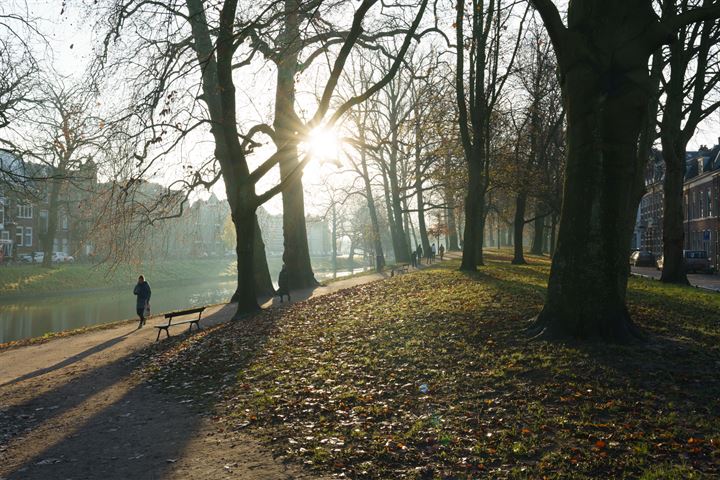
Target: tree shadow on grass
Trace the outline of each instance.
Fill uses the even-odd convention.
[[[569,353],[564,347],[577,351],[584,365],[565,369],[566,382],[595,382],[620,392],[625,391],[665,400],[669,404],[684,405],[689,409],[712,409],[717,413],[720,409],[717,399],[720,395],[720,378],[716,373],[720,360],[720,350],[717,339],[717,329],[712,329],[712,323],[717,324],[718,313],[714,310],[694,304],[685,297],[677,298],[650,291],[635,292],[630,291],[630,313],[646,334],[646,341],[631,345],[611,345],[569,340],[560,342],[564,348],[548,353],[559,362],[566,361],[561,357]],[[540,310],[546,289],[538,283],[526,283],[505,279],[489,270],[465,274],[474,281],[485,282],[498,292],[515,294],[516,298],[536,299],[536,302],[521,302],[512,316],[517,317],[517,311],[524,313],[528,320]],[[523,329],[528,324],[521,320],[513,331],[506,331],[506,342],[522,345],[523,338],[531,351],[534,343]],[[524,267],[508,267],[507,271],[511,274],[518,268],[522,269],[521,274],[535,280],[541,280],[540,272],[528,272]],[[538,375],[537,381],[548,380],[548,375]],[[540,348],[547,342],[536,342]]]
[[[203,406],[182,399],[185,392],[181,390],[151,388],[149,384],[186,377],[193,379],[217,379],[217,362],[188,364],[188,345],[227,341],[228,329],[235,333],[242,331],[244,325],[262,324],[262,328],[254,328],[249,342],[245,342],[243,355],[233,357],[233,369],[243,369],[263,347],[266,337],[264,333],[272,330],[274,317],[265,311],[239,322],[231,322],[205,328],[199,332],[180,334],[132,352],[74,378],[21,404],[10,407],[0,413],[0,439],[6,442],[0,469],[0,476],[10,479],[87,478],[124,479],[133,478],[160,478],[172,468],[174,461],[182,456],[188,444],[197,434],[202,414],[211,411],[216,397],[209,396]],[[220,311],[206,317],[207,324],[228,313]],[[149,363],[156,374],[141,372]],[[41,379],[28,378],[26,388]]]

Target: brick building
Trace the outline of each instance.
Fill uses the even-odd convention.
[[[720,266],[720,144],[711,149],[703,148],[686,154],[684,186],[683,190],[685,239],[684,248],[688,250],[705,250],[716,269]],[[638,219],[635,229],[640,239],[639,248],[650,251],[657,255],[661,255],[663,251],[662,237],[664,165],[661,152],[653,151],[646,176],[646,193],[640,201]]]

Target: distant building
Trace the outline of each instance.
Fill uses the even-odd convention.
[[[282,255],[284,250],[283,231],[283,219],[281,214],[273,215],[268,212],[265,208],[261,206],[257,209],[256,213],[261,232],[262,237],[265,247],[266,255],[271,256],[278,256]]]
[[[12,258],[45,250],[44,237],[47,233],[50,207],[49,198],[50,181],[36,179],[51,176],[48,167],[40,164],[28,163],[6,151],[0,151],[0,248],[3,257]],[[80,205],[92,193],[92,186],[97,184],[95,164],[89,161],[77,170],[67,173],[74,181],[63,183],[57,205],[58,223],[51,251],[77,255],[81,249],[83,229],[84,225],[78,214]]]
[[[282,214],[271,214],[261,206],[257,211],[258,222],[260,227],[267,256],[279,256],[283,254],[284,248],[283,223],[283,218]],[[327,221],[318,217],[310,216],[306,216],[306,223],[308,246],[310,255],[317,256],[329,255],[332,250],[332,243],[330,229]]]
[[[331,233],[327,221],[318,217],[307,216],[306,219],[306,225],[308,241],[308,246],[310,255],[317,256],[321,256],[330,255],[332,252],[332,242]]]
[[[720,144],[711,149],[703,148],[697,151],[686,152],[685,177],[683,191],[684,224],[685,234],[684,248],[688,250],[704,250],[717,270],[720,265]],[[665,171],[662,153],[654,150],[648,166],[646,177],[646,193],[640,202],[638,217],[635,228],[636,235],[640,238],[639,248],[650,251],[657,255],[663,254],[663,204],[664,200],[663,185]]]

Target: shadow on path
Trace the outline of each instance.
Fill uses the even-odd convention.
[[[36,480],[56,478],[91,479],[139,479],[163,478],[169,475],[179,461],[185,461],[189,444],[196,440],[203,425],[203,414],[213,411],[211,402],[203,406],[160,392],[134,373],[143,367],[142,360],[150,355],[168,355],[172,348],[189,336],[186,332],[126,353],[96,367],[91,366],[69,381],[62,375],[54,375],[57,385],[25,402],[3,410],[0,404],[0,478]],[[64,362],[26,376],[27,383],[20,387],[7,387],[25,390],[42,381],[37,376],[85,359],[91,354],[116,344],[122,340],[125,334],[72,357]],[[195,468],[217,468],[214,474],[194,474],[192,478],[216,478],[223,473],[223,460],[200,457]],[[238,366],[243,369],[264,345],[267,336],[256,336],[249,351]],[[231,322],[206,331],[199,341],[205,341],[223,333],[225,329],[237,326]],[[205,318],[209,327],[228,316],[225,308],[233,308],[229,305]],[[266,460],[266,455],[257,451],[257,447],[247,446],[248,454]],[[199,374],[212,374],[212,365],[196,365]],[[262,315],[267,331],[272,331],[272,315]],[[287,478],[275,472],[266,478]]]
[[[104,342],[72,356],[52,366],[39,369],[16,378],[3,384],[0,384],[0,388],[7,386],[45,374],[59,369],[77,362],[89,356],[102,351],[115,345],[124,340],[129,335],[135,331],[133,331],[118,336]]]

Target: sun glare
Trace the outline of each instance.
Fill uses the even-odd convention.
[[[336,131],[321,127],[313,129],[308,135],[304,143],[303,141],[306,154],[311,155],[315,161],[322,162],[334,162],[338,161],[340,153],[340,140]]]

